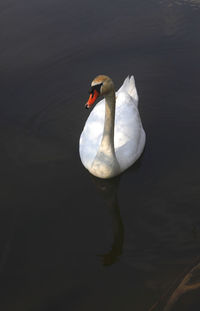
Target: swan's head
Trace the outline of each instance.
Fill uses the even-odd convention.
[[[90,96],[87,103],[86,103],[85,107],[88,109],[91,107],[99,96],[104,96],[114,91],[114,84],[112,80],[108,76],[104,75],[99,75],[93,80],[91,84],[91,88],[89,92],[90,94]]]

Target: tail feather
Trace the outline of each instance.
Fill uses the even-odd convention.
[[[138,101],[138,97],[137,90],[135,84],[134,76],[132,75],[129,79],[129,76],[125,79],[123,84],[120,88],[117,93],[123,91],[127,92],[137,103]]]

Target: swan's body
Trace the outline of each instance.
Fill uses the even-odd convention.
[[[131,78],[127,77],[119,90],[115,94],[112,80],[106,76],[98,76],[92,83],[93,93],[100,85],[100,95],[104,95],[105,99],[101,100],[94,108],[90,114],[87,120],[81,135],[79,147],[81,160],[84,166],[94,175],[101,178],[111,178],[121,173],[129,167],[140,157],[145,145],[145,136],[137,106],[138,104],[138,97],[133,76]],[[94,101],[96,98],[92,92],[89,100]],[[92,105],[88,102],[88,106]]]

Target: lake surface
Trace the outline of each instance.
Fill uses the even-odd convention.
[[[26,1],[2,0],[0,6],[0,82],[1,88],[0,141],[1,145],[0,188],[0,279],[1,289],[0,310],[5,311],[10,310],[51,311],[63,310],[82,311],[104,311],[200,310],[200,290],[196,289],[182,295],[169,306],[170,298],[187,273],[200,262],[200,146],[199,142],[200,120],[200,0],[171,0],[84,1],[42,0]],[[78,151],[79,137],[89,112],[84,109],[90,83],[97,74],[107,74],[114,80],[117,90],[127,75],[134,74],[140,100],[139,108],[147,139],[145,152],[138,162],[118,178],[108,181],[93,178],[81,164]],[[200,282],[200,277],[198,272],[191,282]]]

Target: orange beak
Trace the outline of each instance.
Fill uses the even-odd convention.
[[[91,93],[87,103],[86,103],[85,107],[88,109],[91,107],[99,96],[100,94],[95,88],[94,91]]]

